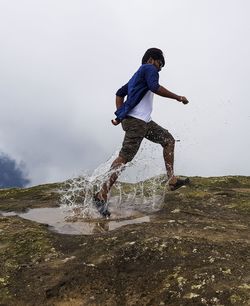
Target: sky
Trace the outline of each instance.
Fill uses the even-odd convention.
[[[179,95],[185,95],[191,103],[186,105],[154,95],[153,120],[169,130],[175,138],[181,140],[176,144],[175,163],[176,174],[192,176],[250,175],[249,151],[250,147],[250,94],[249,87],[250,65],[250,21],[248,16],[250,5],[248,0],[118,0],[67,1],[63,0],[0,0],[0,153],[21,164],[31,185],[60,181],[91,171],[115,157],[121,146],[124,134],[120,125],[115,127],[110,123],[115,111],[115,91],[128,81],[140,65],[143,54],[149,47],[157,47],[163,50],[167,64],[160,73],[160,84]],[[125,171],[125,175],[139,179],[144,175],[155,175],[164,171],[161,146],[145,141],[133,164]]]

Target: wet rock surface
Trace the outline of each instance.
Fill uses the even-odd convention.
[[[157,191],[164,196],[161,207],[158,211],[150,213],[150,222],[127,225],[111,231],[94,234],[90,236],[82,235],[64,235],[53,232],[45,225],[23,219],[17,216],[0,216],[0,305],[179,305],[250,305],[250,177],[235,177],[201,178],[197,177],[191,178],[191,185],[174,192],[165,192],[165,187],[159,184]],[[24,211],[28,208],[36,207],[57,207],[59,197],[56,191],[61,185],[54,184],[35,187],[30,189],[0,190],[0,211]],[[145,183],[145,190],[151,184],[150,180]],[[105,226],[106,221],[99,221]]]

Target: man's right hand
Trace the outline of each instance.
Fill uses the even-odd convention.
[[[115,126],[119,124],[120,122],[115,119],[112,119],[111,121],[114,126],[115,124]]]

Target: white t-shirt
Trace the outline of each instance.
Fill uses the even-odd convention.
[[[153,92],[149,90],[144,96],[140,102],[127,114],[129,116],[140,119],[146,122],[148,122],[152,120],[151,118],[151,114],[153,109],[153,100],[154,94]]]

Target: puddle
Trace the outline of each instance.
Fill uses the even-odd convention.
[[[63,204],[59,207],[49,208],[34,208],[29,210],[25,213],[7,212],[0,212],[4,216],[12,216],[17,215],[22,218],[49,225],[50,229],[56,232],[64,234],[79,235],[79,234],[90,235],[97,233],[102,233],[114,230],[125,225],[149,222],[154,212],[160,209],[162,200],[161,196],[147,197],[131,197],[129,193],[126,197],[114,196],[109,199],[109,209],[111,213],[111,219],[103,219],[98,212],[93,206],[92,202],[81,201],[80,203],[71,203],[73,205]]]
[[[79,235],[77,234],[91,235],[97,233],[101,233],[113,230],[126,225],[131,224],[136,224],[146,222],[150,222],[150,217],[135,211],[129,210],[124,211],[116,208],[110,209],[112,215],[110,219],[103,219],[99,217],[92,219],[83,218],[80,213],[80,209],[78,208],[71,210],[60,207],[54,208],[40,208],[30,209],[27,213],[4,212],[0,212],[4,216],[12,216],[17,215],[25,219],[31,220],[39,223],[48,224],[53,231],[64,234]]]

